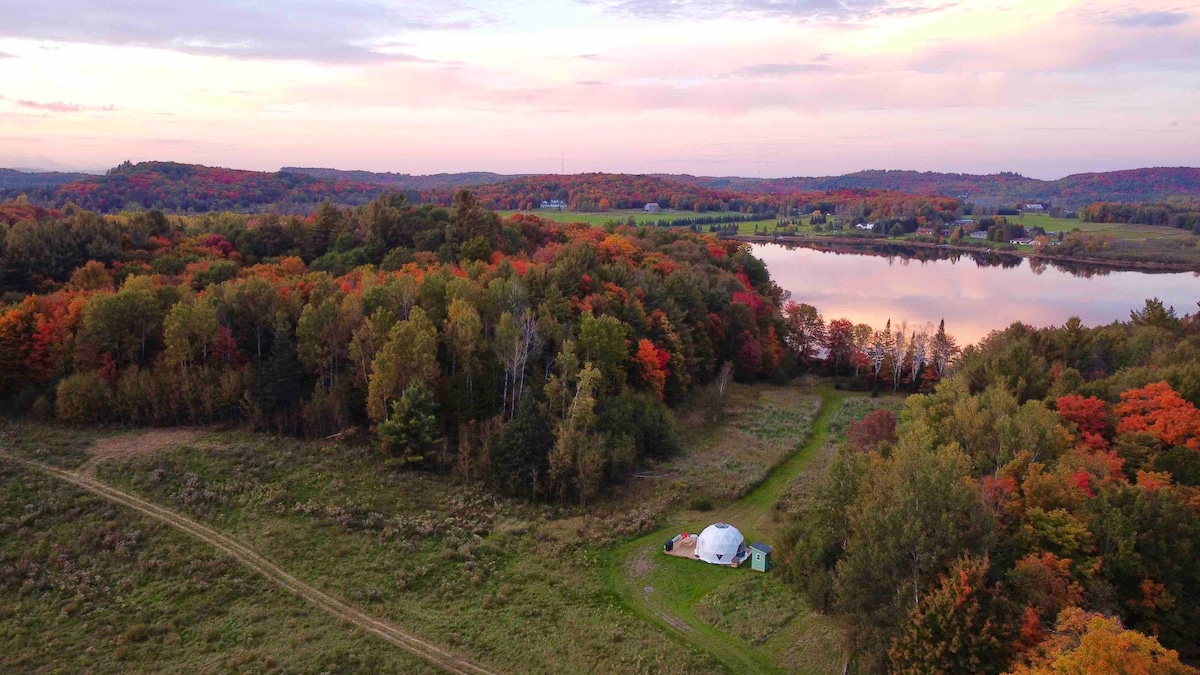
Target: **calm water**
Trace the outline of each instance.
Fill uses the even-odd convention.
[[[1036,326],[1060,325],[1072,316],[1079,316],[1087,326],[1128,319],[1131,310],[1142,307],[1146,298],[1157,297],[1181,314],[1194,313],[1200,300],[1200,277],[1193,273],[1150,273],[1048,265],[1010,256],[1000,265],[995,258],[977,260],[969,255],[923,261],[900,255],[829,252],[771,244],[756,244],[753,253],[767,264],[773,281],[792,293],[792,299],[813,305],[829,320],[843,317],[880,328],[889,319],[917,324],[945,319],[948,330],[963,344],[977,341],[991,331],[1021,321]],[[935,252],[914,251],[928,258]]]

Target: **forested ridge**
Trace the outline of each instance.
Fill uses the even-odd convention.
[[[1013,207],[1030,202],[1047,203],[1070,210],[1103,203],[1160,205],[1195,199],[1200,193],[1200,168],[1157,168],[1074,175],[1055,181],[1042,181],[1011,173],[979,175],[905,171],[865,171],[836,177],[771,179],[593,173],[565,175],[507,175],[479,172],[422,176],[313,168],[285,168],[273,173],[237,170],[167,162],[124,163],[102,175],[0,171],[0,197],[14,198],[23,194],[40,206],[61,207],[69,203],[108,213],[140,208],[179,212],[280,210],[307,214],[327,198],[339,204],[360,205],[388,190],[407,190],[410,199],[450,205],[458,189],[471,188],[486,207],[505,210],[535,209],[545,200],[564,200],[570,209],[583,212],[641,208],[651,202],[662,207],[700,212],[723,211],[762,213],[833,212],[833,206],[866,199],[893,203],[912,202],[931,203],[936,210],[954,210],[954,199],[989,207]]]
[[[172,212],[247,211],[271,209],[307,213],[327,199],[344,204],[362,204],[386,191],[385,187],[344,179],[322,179],[304,174],[283,171],[272,173],[239,170],[166,162],[125,163],[101,175],[76,175],[66,182],[60,174],[23,174],[23,181],[17,181],[11,176],[0,176],[0,196],[15,197],[23,195],[38,205],[57,208],[70,204],[107,214],[130,209],[157,209]]]

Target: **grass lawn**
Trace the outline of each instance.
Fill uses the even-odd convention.
[[[1138,241],[1181,241],[1195,242],[1199,237],[1188,231],[1170,227],[1134,224],[1106,223],[1094,223],[1073,219],[1065,219],[1053,218],[1047,214],[1027,213],[1021,216],[1008,216],[1010,222],[1016,222],[1028,227],[1041,227],[1049,233],[1066,232],[1076,229],[1089,233],[1110,233],[1120,239]]]

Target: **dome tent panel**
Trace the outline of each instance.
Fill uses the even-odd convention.
[[[696,555],[700,560],[713,564],[720,564],[727,565],[742,561],[747,555],[744,537],[738,529],[726,523],[716,523],[704,529],[698,538],[696,546]]]

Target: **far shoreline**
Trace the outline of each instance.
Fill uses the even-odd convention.
[[[908,247],[976,254],[1036,259],[1051,262],[1061,262],[1110,268],[1114,271],[1182,272],[1200,273],[1200,263],[1193,264],[1146,261],[1116,261],[1108,259],[1085,258],[1017,250],[999,251],[993,249],[918,241],[869,238],[792,235],[739,235],[725,237],[725,239],[750,243],[763,243],[811,247],[815,245],[830,244],[861,246]]]

